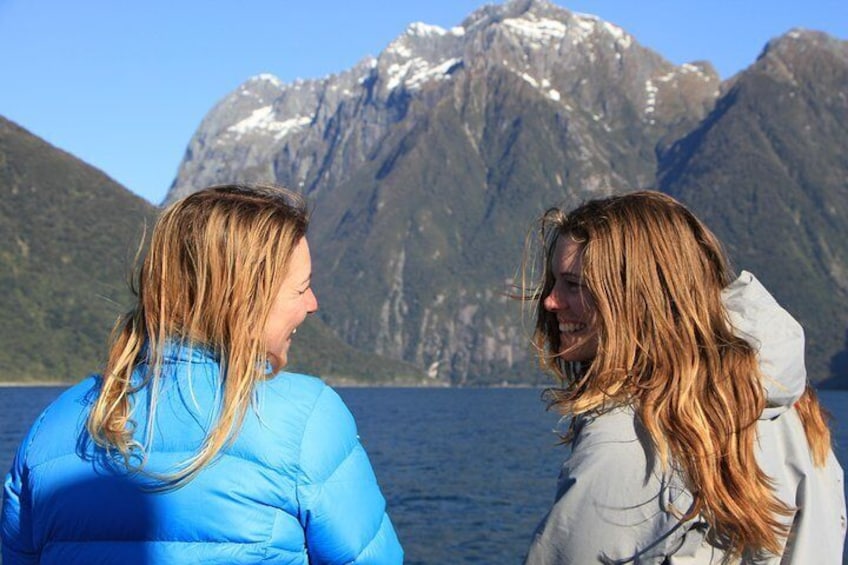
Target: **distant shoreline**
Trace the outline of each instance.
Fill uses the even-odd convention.
[[[11,388],[34,387],[38,387],[42,388],[49,387],[68,387],[76,384],[75,382],[63,381],[33,381],[29,382],[25,381],[9,381],[7,382],[0,382],[0,388]]]

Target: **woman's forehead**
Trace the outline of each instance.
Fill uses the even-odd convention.
[[[569,234],[563,234],[558,237],[554,250],[553,259],[554,264],[561,272],[572,272],[579,273],[582,269],[582,265],[583,251],[585,247],[585,243],[576,240]]]

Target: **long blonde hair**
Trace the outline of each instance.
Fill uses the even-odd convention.
[[[776,497],[768,478],[755,459],[756,423],[767,403],[755,350],[734,332],[721,299],[721,290],[732,281],[723,247],[711,231],[679,202],[658,192],[644,191],[591,201],[567,214],[552,208],[542,219],[541,233],[544,262],[539,280],[525,290],[524,297],[536,301],[534,339],[542,366],[559,377],[564,386],[547,391],[552,405],[563,414],[574,416],[624,404],[632,405],[653,442],[663,469],[673,463],[685,473],[695,501],[683,519],[702,514],[711,526],[714,537],[733,556],[752,551],[780,554],[787,529],[781,518],[793,512]],[[559,333],[555,316],[542,305],[555,283],[550,261],[558,238],[566,236],[583,243],[583,278],[597,305],[598,348],[594,359],[578,368],[559,357]],[[825,418],[810,388],[797,404],[817,465],[823,465],[831,443]]]
[[[308,213],[301,197],[278,187],[229,185],[207,188],[175,202],[163,211],[154,228],[147,253],[135,280],[136,306],[117,322],[98,395],[87,420],[87,431],[98,445],[121,454],[126,464],[140,456],[144,465],[146,447],[133,437],[136,423],[131,420],[132,394],[148,386],[153,399],[148,417],[152,421],[165,348],[175,345],[208,349],[220,358],[222,389],[218,419],[195,454],[163,479],[171,487],[190,481],[229,442],[235,439],[251,400],[255,384],[267,377],[264,329],[272,301],[285,276],[294,246],[307,233]]]

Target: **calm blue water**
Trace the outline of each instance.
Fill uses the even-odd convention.
[[[388,504],[389,511],[405,549],[408,564],[479,563],[520,563],[531,535],[553,499],[560,462],[567,453],[551,431],[558,418],[545,411],[538,389],[436,389],[340,388],[340,392],[358,421],[362,441],[369,453]],[[61,392],[61,388],[0,388],[0,469],[8,469],[18,444],[41,409]],[[842,463],[848,462],[848,391],[824,391],[819,394],[823,403],[833,414],[837,455]]]

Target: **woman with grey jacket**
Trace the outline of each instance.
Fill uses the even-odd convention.
[[[562,468],[555,503],[534,534],[526,564],[647,563],[841,563],[846,518],[841,468],[832,451],[825,416],[805,377],[803,330],[749,272],[732,281],[724,252],[715,236],[686,208],[667,195],[645,191],[592,201],[567,214],[553,209],[542,220],[544,264],[539,284],[526,296],[536,303],[535,341],[543,365],[562,381],[562,387],[549,390],[550,405],[569,419],[571,453]]]

